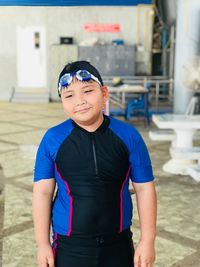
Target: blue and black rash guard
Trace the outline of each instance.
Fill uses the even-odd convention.
[[[152,169],[150,158],[145,144],[142,138],[136,129],[130,125],[126,123],[111,117],[104,116],[104,120],[101,126],[94,132],[89,132],[79,126],[70,119],[48,130],[41,141],[37,154],[35,166],[34,181],[36,182],[42,179],[56,178],[58,191],[52,207],[52,218],[53,232],[61,235],[90,237],[98,235],[114,234],[122,231],[130,227],[132,218],[132,203],[130,194],[128,188],[129,182],[129,178],[136,183],[150,182],[154,179]]]

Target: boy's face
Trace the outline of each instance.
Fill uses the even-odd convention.
[[[104,86],[101,86],[96,82],[92,80],[88,81],[80,81],[75,78],[74,77],[72,83],[67,87],[61,91],[61,98],[64,110],[67,115],[77,123],[81,125],[89,125],[93,123],[99,119],[102,115],[102,109],[105,103],[108,99],[108,88]]]

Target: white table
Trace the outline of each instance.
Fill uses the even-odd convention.
[[[197,131],[200,127],[200,115],[188,115],[168,114],[164,114],[160,115],[153,115],[152,118],[153,121],[159,128],[164,129],[173,129],[175,133],[176,137],[174,142],[173,143],[173,148],[184,149],[191,148],[193,145],[193,139],[195,131]],[[193,160],[173,158],[167,162],[163,167],[163,171],[164,170],[171,173],[178,174],[183,174],[183,175],[187,174],[187,170],[188,166],[193,165],[195,164],[194,160]]]

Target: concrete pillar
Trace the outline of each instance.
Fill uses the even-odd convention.
[[[182,71],[184,64],[188,62],[190,59],[199,54],[200,46],[199,44],[200,40],[200,0],[177,0],[177,25],[176,46],[175,69],[174,94],[174,113],[181,114],[185,113],[186,110],[192,96],[193,96],[193,92],[192,92],[185,87],[182,80],[183,71]]]

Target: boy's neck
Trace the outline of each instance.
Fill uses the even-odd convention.
[[[81,123],[75,121],[76,124],[82,128],[89,132],[94,132],[100,127],[104,120],[104,117],[102,113],[101,114],[98,118],[99,119],[95,118],[94,119],[94,120],[89,122]]]

